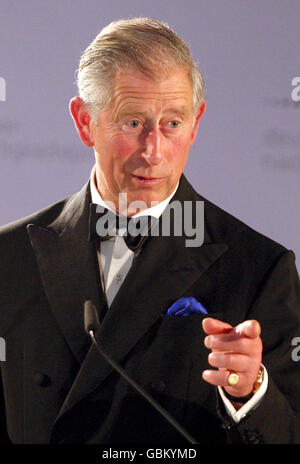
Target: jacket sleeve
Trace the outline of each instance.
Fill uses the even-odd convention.
[[[256,408],[252,409],[246,417],[236,424],[224,414],[223,406],[218,399],[218,410],[229,442],[280,444],[300,444],[300,360],[295,354],[295,342],[300,335],[300,287],[299,278],[295,264],[295,255],[291,250],[282,254],[276,263],[266,275],[248,314],[247,319],[255,319],[259,321],[262,327],[263,357],[262,361],[268,372],[269,379],[268,388],[262,400]]]

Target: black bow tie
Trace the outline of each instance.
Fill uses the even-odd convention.
[[[135,218],[124,216],[118,216],[112,211],[100,205],[92,203],[90,205],[89,230],[89,241],[97,240],[104,241],[116,236],[116,231],[120,229],[125,229],[123,237],[128,248],[135,253],[139,251],[150,234],[150,231],[154,224],[156,224],[158,220],[152,216],[140,216]]]

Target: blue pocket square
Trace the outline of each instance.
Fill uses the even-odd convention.
[[[168,309],[164,316],[181,316],[185,317],[194,314],[207,314],[207,312],[203,305],[199,302],[193,297],[183,297],[174,302]]]

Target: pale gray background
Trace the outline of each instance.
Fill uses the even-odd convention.
[[[87,180],[93,163],[93,151],[81,145],[68,112],[68,101],[77,92],[74,82],[74,72],[78,65],[79,56],[100,29],[111,21],[124,17],[151,16],[169,23],[190,45],[204,75],[207,86],[207,111],[201,122],[198,137],[185,170],[187,177],[201,194],[261,232],[295,251],[300,263],[299,204],[300,151],[300,104],[291,100],[291,79],[300,75],[300,0],[132,0],[128,1],[118,0],[0,0],[0,76],[5,78],[7,87],[6,102],[0,102],[0,225],[9,222],[62,199],[80,189]]]

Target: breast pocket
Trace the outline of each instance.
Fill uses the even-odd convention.
[[[136,356],[134,370],[135,378],[140,381],[143,385],[151,385],[158,386],[158,390],[164,394],[182,398],[186,396],[191,373],[192,366],[196,368],[199,373],[199,379],[201,379],[201,372],[208,367],[207,357],[209,353],[208,349],[204,345],[204,340],[205,334],[202,328],[202,321],[208,315],[194,315],[186,317],[171,317],[162,316],[140,342],[138,347],[136,347]],[[208,317],[214,317],[221,320],[223,313],[211,313]]]

